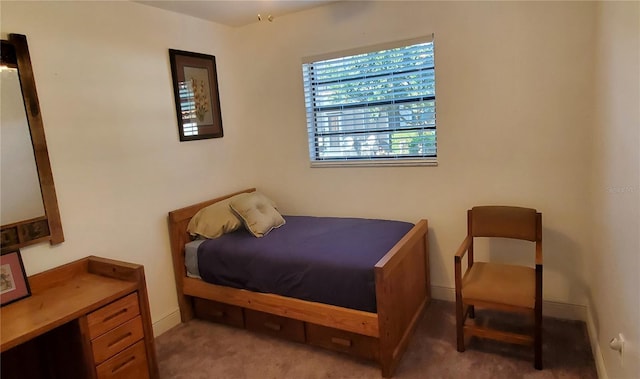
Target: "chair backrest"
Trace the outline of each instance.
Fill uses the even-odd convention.
[[[523,240],[536,241],[541,238],[541,214],[534,209],[528,208],[508,206],[477,206],[468,211],[468,233],[473,237],[496,237],[511,238]]]

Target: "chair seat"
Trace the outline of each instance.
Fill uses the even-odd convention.
[[[527,267],[485,262],[475,262],[471,268],[464,277],[462,281],[462,295],[463,301],[477,301],[490,302],[533,309],[535,305],[535,269]]]

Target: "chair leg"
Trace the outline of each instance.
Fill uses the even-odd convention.
[[[543,307],[542,298],[543,300],[542,283],[542,264],[536,264],[536,297],[534,309],[535,326],[534,335],[534,367],[538,370],[542,370],[542,328],[543,319],[542,314],[542,305]],[[537,248],[540,248],[541,242],[539,239],[536,243]],[[538,225],[540,225],[540,218],[538,218]]]
[[[539,370],[543,370],[542,359],[542,312],[538,308],[535,312],[534,349],[534,365],[535,369]]]
[[[456,303],[456,324],[457,346],[457,352],[465,352],[464,337],[464,306],[460,298]]]

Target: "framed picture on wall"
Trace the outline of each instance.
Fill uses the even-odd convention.
[[[175,102],[180,141],[184,141],[223,137],[223,131],[218,88],[215,57],[211,55],[169,49]]]
[[[24,298],[30,296],[31,292],[19,250],[1,252],[0,261],[0,291],[1,307],[13,302]]]

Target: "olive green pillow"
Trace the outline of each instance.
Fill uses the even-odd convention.
[[[198,236],[211,239],[219,237],[226,233],[233,232],[242,226],[242,220],[230,209],[230,202],[239,195],[235,196],[213,204],[199,210],[191,219],[186,230],[193,236]]]

